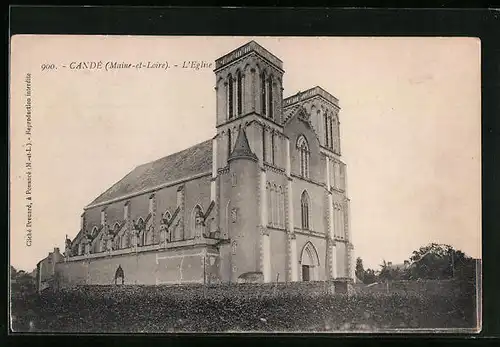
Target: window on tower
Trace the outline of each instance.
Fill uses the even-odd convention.
[[[332,149],[334,148],[334,144],[333,127],[332,123],[335,121],[333,121],[330,118],[330,126],[329,130],[330,134],[330,148]],[[335,126],[337,125],[336,120],[335,122]],[[335,143],[336,141],[336,136],[335,138]],[[335,145],[336,147],[336,144]]]
[[[340,154],[340,137],[339,122],[337,118],[335,118],[334,131],[334,141],[335,139],[334,146],[335,147],[334,149],[337,154]]]
[[[262,129],[262,147],[263,151],[262,154],[262,158],[263,162],[266,162],[266,131],[264,127]]]
[[[231,129],[228,129],[228,143],[227,141],[228,148],[227,146],[228,153],[228,157],[230,156],[232,147],[232,146]]]
[[[310,153],[308,145],[306,138],[302,135],[298,138],[297,144],[297,148],[299,152],[300,162],[300,175],[303,177],[308,178],[309,176],[309,159]]]
[[[270,78],[268,80],[268,88],[269,100],[268,113],[268,117],[271,119],[273,119],[273,108],[274,110],[273,103],[273,78],[271,75]]]
[[[240,115],[242,114],[242,75],[241,71],[238,71],[237,76],[237,114]]]
[[[234,111],[233,108],[233,91],[234,93],[233,79],[231,75],[229,75],[228,80],[228,117],[230,120],[233,116]]]
[[[267,96],[266,89],[266,76],[265,72],[262,72],[261,77],[261,112],[263,116],[265,116],[267,112],[266,111]]]
[[[329,142],[330,144],[329,137],[329,124],[327,112],[325,112],[324,115],[324,121],[325,127],[324,125],[325,133],[325,146],[328,147],[329,147]]]
[[[275,164],[275,135],[273,131],[271,134],[271,163],[274,164]]]

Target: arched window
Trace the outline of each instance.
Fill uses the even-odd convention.
[[[304,191],[301,196],[301,223],[302,229],[307,230],[309,230],[310,227],[309,218],[310,213],[309,208],[310,203],[309,202],[309,197],[306,191]]]
[[[200,235],[202,224],[201,226],[203,215],[203,211],[200,205],[196,205],[193,209],[191,219],[191,224],[190,233],[191,234],[187,235],[186,239],[193,238],[197,235]]]
[[[340,153],[340,137],[339,122],[337,117],[335,117],[334,120],[333,130],[334,142],[334,148],[337,153]]]
[[[275,135],[274,131],[272,132],[271,133],[271,163],[274,164],[275,164]]]
[[[280,228],[284,228],[284,223],[285,225],[284,218],[284,192],[282,187],[280,186],[279,185],[278,192],[278,225]]]
[[[228,129],[228,157],[230,156],[232,148],[232,144],[231,129]]]
[[[240,115],[242,114],[242,105],[243,101],[242,99],[243,95],[242,90],[242,75],[241,71],[238,71],[237,74],[237,114]]]
[[[268,113],[268,118],[273,119],[273,111],[274,107],[273,92],[273,76],[271,75],[268,80],[268,93],[269,97],[268,102],[269,100]]]
[[[124,234],[119,237],[119,247],[120,249],[127,248],[127,238],[126,234]]]
[[[264,126],[262,129],[262,145],[263,153],[262,151],[263,158],[263,162],[266,162],[266,130]]]
[[[140,216],[139,218],[133,227],[133,231],[135,234],[137,238],[136,240],[137,244],[142,246],[147,244],[147,237],[144,223],[144,219]],[[132,233],[130,236],[130,241],[132,241]]]
[[[97,252],[102,252],[105,248],[105,242],[106,242],[103,236],[104,236],[102,233],[98,240],[97,245]]]
[[[228,79],[228,118],[231,119],[232,119],[234,113],[233,106],[233,99],[234,101],[233,94],[234,92],[233,79],[231,74],[229,74]]]
[[[266,85],[266,75],[264,70],[261,75],[261,110],[262,116],[266,116],[267,112],[266,107],[267,100]]]
[[[345,165],[342,163],[340,163],[339,168],[339,172],[340,188],[341,190],[345,190]]]
[[[226,207],[225,213],[226,219],[226,227],[225,234],[228,235],[229,235],[230,223],[231,216],[230,215],[231,213],[230,208],[231,204],[231,200],[228,200]]]
[[[98,232],[98,228],[96,227],[94,227],[91,232],[91,237],[94,238],[96,237]]]
[[[302,134],[298,139],[297,143],[297,147],[299,152],[300,160],[300,175],[303,177],[308,178],[309,176],[309,156],[310,154],[308,144],[306,139]]]
[[[272,225],[272,193],[273,195],[272,189],[272,185],[269,183],[267,183],[266,186],[267,204],[268,223],[268,225]]]
[[[339,210],[340,218],[340,230],[341,238],[345,239],[345,222],[344,218],[345,218],[344,214],[344,210],[341,205]]]
[[[275,228],[278,224],[277,222],[278,218],[278,211],[277,207],[278,205],[277,196],[278,190],[276,184],[273,184],[272,188],[271,199],[271,206],[272,220],[272,224]]]
[[[117,221],[113,226],[112,233],[113,237],[112,241],[114,250],[115,249],[119,249],[121,245],[121,241],[118,240],[118,233],[120,230],[120,225]]]
[[[338,162],[334,162],[334,184],[335,188],[340,189],[340,165]]]
[[[325,127],[324,125],[325,141],[325,145],[326,147],[330,147],[329,130],[329,121],[327,112],[325,110],[324,117],[324,121]]]
[[[338,150],[338,134],[337,136],[338,123],[336,118],[335,117],[332,121],[331,119],[330,128],[331,143],[330,148],[333,149]]]

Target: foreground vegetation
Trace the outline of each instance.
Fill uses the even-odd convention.
[[[236,331],[338,331],[399,329],[410,328],[471,328],[475,327],[473,293],[459,283],[451,285],[454,290],[431,292],[403,291],[393,292],[359,292],[354,295],[328,293],[322,283],[308,284],[295,283],[276,287],[268,284],[219,285],[206,288],[200,285],[163,286],[84,286],[53,292],[48,291],[39,296],[29,296],[13,295],[12,312],[15,317],[14,330],[26,331],[30,320],[34,322],[37,331],[66,332],[186,332],[192,331],[209,332]]]

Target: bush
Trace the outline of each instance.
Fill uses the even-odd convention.
[[[199,285],[155,286],[83,286],[44,293],[37,299],[17,304],[17,310],[25,311],[29,305],[36,314],[36,327],[40,330],[58,332],[163,332],[186,331],[212,332],[231,331],[330,331],[353,330],[375,330],[401,328],[472,328],[474,322],[459,308],[461,297],[435,293],[423,294],[416,292],[376,293],[363,293],[353,296],[345,294],[329,294],[324,284],[302,283],[283,284],[223,284],[204,287]]]

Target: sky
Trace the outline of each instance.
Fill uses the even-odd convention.
[[[268,37],[148,37],[126,36],[14,36],[11,51],[11,121],[10,260],[14,267],[29,271],[56,246],[63,251],[65,234],[72,238],[78,233],[83,207],[137,166],[170,154],[215,136],[215,76],[212,68],[198,69],[82,71],[68,69],[70,62],[107,61],[127,62],[148,61],[180,64],[193,60],[213,63],[216,59],[253,39],[284,62],[284,97],[319,85],[339,99],[342,157],[347,166],[348,194],[351,201],[351,232],[356,256],[362,257],[365,267],[378,269],[383,260],[399,263],[409,258],[413,250],[432,242],[449,244],[473,257],[481,257],[480,76],[480,40],[472,38]],[[26,245],[26,155],[25,76],[31,73],[32,105],[32,210],[33,222],[31,247]]]

